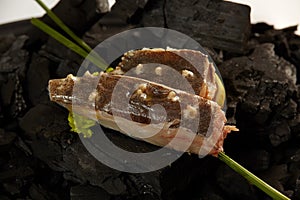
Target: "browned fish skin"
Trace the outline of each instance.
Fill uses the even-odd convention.
[[[90,75],[86,75],[81,78],[70,76],[64,79],[51,80],[49,83],[50,99],[71,110],[71,105],[83,106],[102,111],[122,117],[132,121],[144,124],[155,123],[162,123],[159,116],[154,116],[150,117],[149,114],[152,106],[158,104],[164,107],[167,112],[166,122],[177,122],[171,125],[172,128],[177,128],[180,124],[181,118],[185,117],[186,124],[181,124],[187,128],[192,125],[195,118],[199,117],[199,125],[197,133],[198,134],[206,135],[211,117],[211,106],[216,107],[220,113],[224,113],[217,104],[201,97],[167,87],[145,80],[131,77],[116,75],[111,75],[103,72],[100,77]],[[121,97],[125,95],[124,91],[129,91],[137,85],[142,86],[142,93],[139,93],[141,89],[137,88],[131,97],[126,109],[119,109],[111,106],[112,93],[115,91],[117,96]],[[95,97],[92,101],[89,98],[92,92],[96,92],[88,85],[92,85],[96,80],[99,80]],[[75,89],[83,91],[73,93],[74,81],[79,87]],[[118,90],[113,90],[118,82],[122,80],[122,84],[118,84]],[[146,94],[146,98],[142,97]]]
[[[155,82],[163,84],[176,89],[183,89],[180,82],[176,85],[169,85],[165,80],[173,80],[172,83],[176,82],[166,66],[170,66],[171,68],[176,70],[183,75],[190,84],[194,90],[195,94],[196,94],[208,99],[212,99],[214,97],[216,90],[214,87],[215,83],[214,75],[215,71],[213,64],[208,60],[208,56],[198,51],[183,49],[179,50],[175,49],[144,49],[140,50],[130,51],[124,54],[121,61],[118,66],[125,73],[132,69],[132,68],[136,68],[136,73],[130,73],[130,76],[134,76]],[[150,63],[157,64],[158,69],[161,67],[161,70],[156,70],[152,73],[153,75],[149,80],[149,73],[147,66],[143,67],[146,63],[147,65]],[[162,80],[162,74],[165,77]],[[140,73],[145,72],[147,73]]]

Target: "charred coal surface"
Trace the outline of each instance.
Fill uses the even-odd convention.
[[[75,75],[83,59],[32,27],[31,31],[21,32],[21,27],[0,32],[0,192],[0,199],[105,199],[109,200],[130,199],[199,199],[212,200],[253,199],[262,200],[269,199],[266,195],[250,184],[246,180],[213,157],[206,157],[200,160],[197,156],[185,154],[169,166],[154,172],[143,174],[130,174],[114,170],[97,161],[83,146],[77,134],[70,132],[67,119],[68,113],[65,109],[51,102],[48,97],[47,85],[48,79],[63,78],[71,73]],[[95,46],[109,36],[134,27],[145,26],[156,26],[173,28],[188,34],[205,46],[217,63],[225,84],[227,95],[227,115],[229,124],[236,124],[241,132],[230,134],[224,143],[226,153],[292,199],[300,199],[300,88],[298,84],[300,75],[300,37],[293,34],[295,27],[278,30],[267,24],[258,24],[250,26],[248,7],[216,0],[180,1],[163,0],[155,1],[118,1],[110,13],[98,15],[95,11],[95,1],[62,1],[54,11],[91,45]],[[108,129],[104,129],[109,138],[116,144],[130,151],[137,152],[148,152],[158,148],[149,144],[129,138]],[[67,9],[72,11],[71,15],[64,14]],[[234,11],[227,15],[229,9]]]

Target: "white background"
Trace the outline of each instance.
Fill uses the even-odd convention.
[[[270,24],[271,25],[275,25],[275,28],[279,28],[278,29],[294,25],[299,25],[300,23],[300,0],[231,0],[229,1],[245,4],[250,6],[251,8],[251,21],[252,23],[261,22],[266,22]],[[299,36],[300,34],[300,26],[298,26],[298,31],[296,32]]]
[[[34,1],[36,0],[0,0],[0,24],[16,21],[23,19],[29,19],[32,17],[37,17],[41,16],[45,13],[41,7]],[[47,6],[52,8],[55,5],[60,1],[58,0],[42,0]]]
[[[230,1],[242,3],[251,6],[251,23],[262,22],[266,22],[272,25],[275,25],[276,28],[282,28],[293,25],[300,24],[300,0],[232,0]],[[36,17],[40,16],[44,14],[43,9],[33,0],[0,0],[0,24],[11,22],[22,19],[28,19],[32,17]],[[44,3],[50,7],[52,7],[60,0],[43,0]],[[298,34],[300,34],[300,29],[298,25]]]

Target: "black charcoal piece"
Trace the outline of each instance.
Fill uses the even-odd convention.
[[[219,49],[240,53],[247,51],[247,41],[250,34],[250,9],[248,6],[234,3],[217,0],[208,1],[208,0],[189,1],[173,0],[165,0],[167,1],[160,0],[157,4],[153,4],[144,14],[143,19],[143,26],[165,26],[168,28],[176,30],[186,34],[190,36],[202,45]]]

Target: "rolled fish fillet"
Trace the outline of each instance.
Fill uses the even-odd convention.
[[[160,83],[151,81],[141,78],[119,74],[115,72],[109,73],[102,72],[95,76],[87,72],[81,77],[76,77],[69,75],[63,79],[58,79],[50,80],[48,86],[50,99],[71,111],[87,117],[96,121],[108,128],[116,130],[131,137],[145,141],[158,146],[165,146],[180,151],[184,151],[201,155],[211,154],[217,156],[218,152],[223,151],[223,143],[226,136],[231,130],[238,130],[233,126],[227,126],[225,114],[217,103],[207,98],[178,89],[170,87]]]

